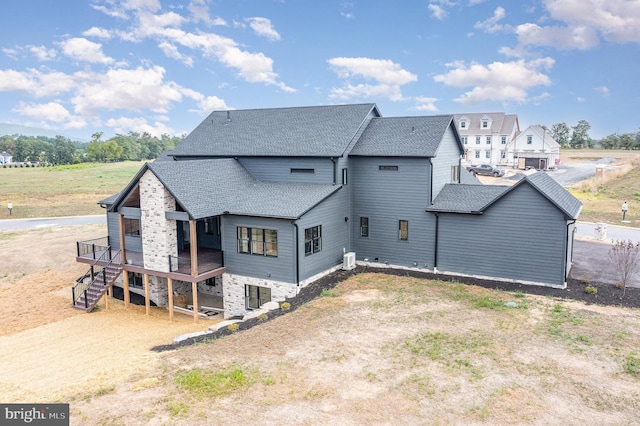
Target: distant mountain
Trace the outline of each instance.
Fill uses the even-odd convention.
[[[16,134],[26,136],[43,136],[47,137],[54,138],[59,135],[67,138],[73,141],[86,142],[88,141],[74,137],[68,136],[63,133],[59,131],[48,129],[13,124],[7,123],[0,123],[0,136],[10,135],[11,136]]]

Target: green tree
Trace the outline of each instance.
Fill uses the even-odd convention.
[[[591,140],[588,133],[591,127],[589,123],[585,120],[580,120],[576,125],[572,127],[571,146],[575,148],[580,148],[589,147],[591,144]]]
[[[566,123],[563,122],[561,123],[552,124],[551,133],[554,139],[562,146],[569,146],[569,140],[570,130]]]

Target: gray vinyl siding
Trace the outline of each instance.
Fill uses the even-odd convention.
[[[295,283],[294,228],[291,221],[287,220],[255,217],[233,216],[223,216],[221,225],[222,241],[222,248],[224,252],[224,261],[227,273],[290,283]],[[278,257],[272,257],[238,253],[237,236],[237,227],[245,227],[277,230],[278,248]]]
[[[430,201],[430,183],[431,167],[428,158],[351,157],[350,183],[352,202],[351,235],[352,251],[355,251],[358,261],[366,258],[373,262],[377,258],[379,262],[388,262],[395,265],[408,266],[432,267],[433,260],[435,217],[425,212]],[[399,240],[398,230],[399,220],[409,220],[408,241]],[[359,225],[361,217],[369,217],[369,237],[361,237]],[[379,171],[379,165],[398,165],[398,171]]]
[[[297,222],[298,227],[299,277],[301,281],[313,276],[341,263],[343,259],[343,251],[349,251],[349,226],[350,226],[348,193],[342,188],[301,217]],[[305,229],[313,227],[322,225],[322,251],[305,256]]]
[[[436,156],[431,160],[433,165],[433,198],[435,198],[446,183],[453,183],[451,180],[451,170],[452,166],[459,165],[461,152],[458,144],[450,125],[445,133],[436,153]]]
[[[444,272],[455,272],[480,276],[487,276],[558,285],[565,284],[564,265],[566,258],[567,227],[565,217],[559,209],[528,184],[524,184],[505,195],[481,215],[440,213],[438,232],[438,269]]]
[[[114,250],[120,250],[119,225],[119,221],[118,216],[120,215],[116,212],[107,212],[107,228],[109,240],[109,243]]]
[[[264,181],[289,182],[316,183],[332,184],[334,177],[333,175],[334,171],[333,164],[330,158],[306,158],[286,157],[282,158],[268,157],[246,157],[237,159],[249,172],[254,178]],[[291,173],[291,169],[313,169],[315,173]]]

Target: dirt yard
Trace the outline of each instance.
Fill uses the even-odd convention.
[[[6,264],[23,261],[24,275],[13,266],[0,285],[0,360],[0,402],[69,402],[72,425],[223,424],[579,424],[584,425],[639,424],[640,394],[640,312],[636,309],[594,305],[525,293],[499,291],[466,284],[359,271],[318,298],[253,327],[219,339],[165,352],[152,351],[152,347],[169,344],[174,336],[207,328],[208,323],[193,324],[191,317],[178,317],[170,324],[167,311],[157,307],[148,318],[142,306],[124,310],[122,302],[112,300],[107,311],[102,303],[97,312],[87,314],[70,308],[70,285],[85,268],[74,263],[74,241],[104,235],[104,227],[90,226],[0,234],[0,255]]]
[[[194,323],[191,317],[176,315],[173,323],[168,322],[168,311],[155,307],[147,318],[143,308],[134,306],[125,311],[122,302],[112,299],[106,311],[102,302],[93,313],[87,314],[71,307],[71,287],[75,280],[86,271],[87,266],[75,263],[75,241],[106,235],[106,226],[57,227],[15,232],[0,232],[0,258],[4,267],[0,283],[0,360],[0,402],[24,402],[67,401],[107,389],[133,374],[157,368],[159,357],[148,350],[155,345],[170,343],[175,336],[203,329],[211,322]]]

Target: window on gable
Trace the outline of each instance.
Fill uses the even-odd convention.
[[[290,171],[290,173],[300,173],[313,174],[315,173],[315,169],[311,168],[291,168]]]
[[[367,217],[360,217],[360,236],[363,237],[368,237],[369,235],[369,218]]]
[[[238,248],[238,252],[241,253],[273,257],[277,257],[278,253],[277,244],[277,231],[268,229],[243,227],[238,227],[237,230]]]
[[[408,220],[399,220],[399,239],[404,241],[408,240]]]
[[[507,137],[506,136],[502,136],[501,139],[501,144],[504,145],[506,144],[506,141]]]
[[[321,225],[305,229],[305,255],[309,255],[317,253],[321,251],[322,247],[321,229]]]
[[[481,138],[480,136],[476,136],[476,144],[480,144],[481,142]]]
[[[487,120],[483,120],[482,123],[482,128],[488,128],[488,122]]]
[[[527,144],[532,144],[532,135],[528,135],[527,138]]]
[[[263,305],[271,300],[271,289],[266,287],[257,286],[251,285],[245,285],[245,299],[246,309],[250,310],[255,309],[259,309]]]
[[[132,236],[139,237],[141,234],[140,224],[140,220],[138,219],[132,219],[124,218],[123,221],[124,228],[124,232],[125,236]]]
[[[455,166],[451,166],[451,182],[453,183],[457,183],[459,180],[459,165],[453,165]]]
[[[466,127],[466,121],[461,121],[460,123],[460,127],[461,129],[465,129]]]

